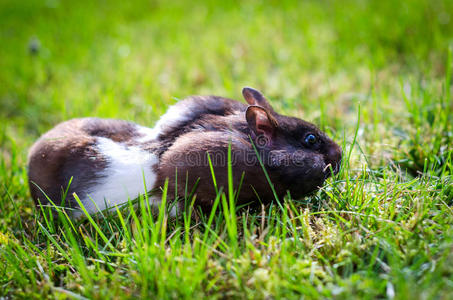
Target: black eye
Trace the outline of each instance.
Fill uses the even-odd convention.
[[[308,134],[305,138],[305,142],[310,145],[314,145],[318,140],[316,136],[313,134]]]

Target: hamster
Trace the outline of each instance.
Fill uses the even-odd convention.
[[[162,188],[168,179],[168,201],[172,208],[170,213],[175,215],[184,208],[184,197],[193,192],[196,206],[207,211],[211,208],[218,189],[228,190],[228,148],[231,147],[231,163],[235,190],[241,185],[236,204],[266,203],[276,198],[263,170],[262,164],[267,172],[274,190],[280,199],[289,192],[293,198],[299,198],[318,189],[331,174],[339,171],[342,154],[341,148],[314,125],[298,118],[280,115],[272,107],[267,99],[257,90],[247,87],[242,92],[247,104],[226,98],[214,96],[191,96],[170,107],[152,129],[127,121],[111,119],[87,118],[69,120],[58,125],[43,135],[30,149],[28,159],[28,175],[31,194],[36,203],[48,204],[48,198],[57,205],[71,208],[73,218],[84,214],[72,194],[75,193],[89,214],[126,203],[147,192],[151,206],[160,205]],[[216,180],[214,187],[211,171],[212,166]],[[60,201],[66,193],[65,202]]]

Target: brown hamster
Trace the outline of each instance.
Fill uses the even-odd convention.
[[[64,205],[75,209],[74,216],[82,214],[71,194],[76,193],[89,213],[124,203],[142,193],[151,192],[150,203],[157,206],[160,202],[160,189],[168,178],[169,202],[173,201],[176,193],[178,201],[171,211],[176,214],[183,206],[181,199],[193,190],[196,199],[195,204],[205,210],[209,210],[216,194],[207,157],[208,152],[211,159],[218,188],[227,188],[228,146],[231,150],[234,187],[237,188],[243,178],[237,204],[247,203],[266,202],[273,200],[274,196],[261,166],[260,160],[268,173],[278,197],[282,197],[289,191],[293,198],[298,198],[318,189],[332,172],[338,172],[342,153],[341,148],[314,125],[308,122],[276,113],[265,97],[259,92],[251,88],[243,88],[243,95],[248,105],[230,99],[213,96],[193,96],[179,102],[170,108],[152,129],[121,120],[89,118],[71,120],[60,124],[42,136],[30,149],[28,171],[32,197],[38,202],[47,203],[47,198],[43,192],[56,204],[61,204],[62,195],[72,178]]]

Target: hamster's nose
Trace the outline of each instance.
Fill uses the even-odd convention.
[[[342,158],[342,151],[341,147],[334,143],[330,147],[325,157],[326,164],[331,164],[331,165],[335,175],[339,172],[341,160]]]

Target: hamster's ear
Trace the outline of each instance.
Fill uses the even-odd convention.
[[[256,105],[252,105],[247,108],[246,113],[246,119],[249,126],[252,130],[257,136],[262,135],[266,136],[267,138],[271,139],[278,125],[276,120],[265,108]]]
[[[243,87],[242,92],[243,96],[249,105],[253,105],[260,106],[268,110],[269,112],[273,113],[274,111],[268,101],[259,91],[249,87]]]

